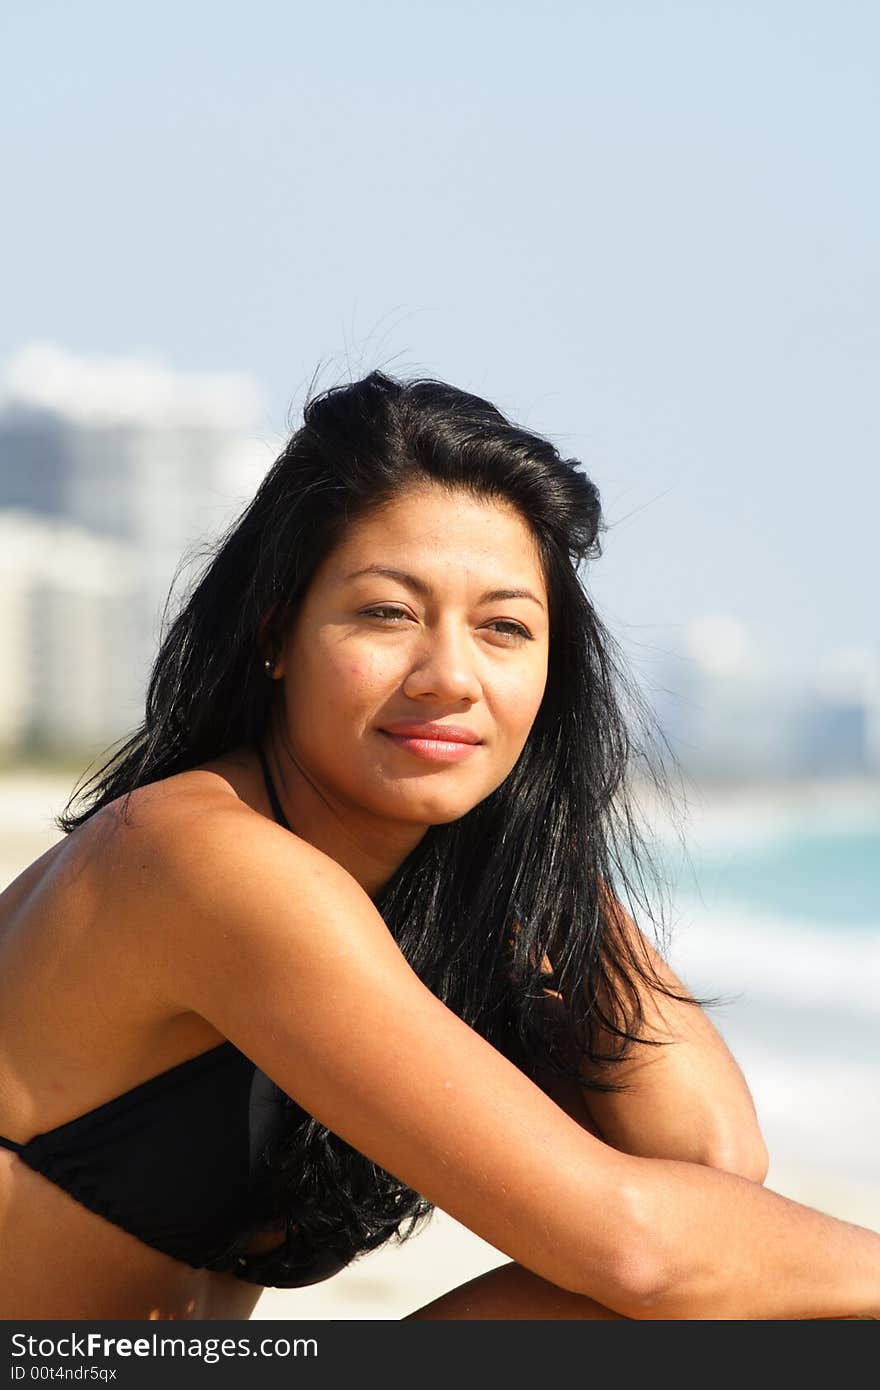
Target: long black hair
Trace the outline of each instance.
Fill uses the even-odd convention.
[[[638,1043],[644,989],[664,989],[626,925],[618,904],[658,925],[658,881],[629,788],[636,760],[658,785],[657,763],[634,734],[650,718],[614,642],[597,616],[583,582],[585,565],[600,554],[601,510],[598,491],[574,459],[564,458],[550,441],[515,425],[487,401],[434,379],[397,380],[376,370],[363,379],[316,394],[305,405],[304,418],[239,519],[223,537],[163,640],[149,681],[144,724],[86,784],[58,822],[68,832],[124,794],[265,738],[275,685],[265,677],[264,660],[281,642],[320,562],[353,522],[412,487],[429,483],[514,505],[533,531],[543,565],[550,603],[549,671],[544,697],[522,754],[503,784],[458,821],[432,827],[374,899],[399,947],[420,978],[450,1008],[530,1075],[550,1071],[602,1089],[614,1088],[608,1072]],[[295,1213],[297,1229],[315,1245],[361,1251],[410,1233],[430,1209],[427,1202],[314,1120],[296,1125],[270,1161],[275,1206]],[[603,1081],[582,1082],[578,1058],[602,1069]],[[563,1005],[548,1011],[548,997]]]

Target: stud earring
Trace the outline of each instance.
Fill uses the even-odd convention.
[[[267,658],[264,661],[264,669],[267,675],[271,675],[273,663],[272,663],[271,659]]]

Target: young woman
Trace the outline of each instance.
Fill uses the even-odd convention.
[[[435,381],[398,382],[378,373],[310,401],[303,421],[168,632],[152,675],[143,727],[93,781],[85,808],[62,821],[69,835],[24,872],[0,898],[0,1311],[5,1318],[247,1317],[263,1284],[295,1287],[331,1276],[360,1253],[408,1231],[437,1203],[514,1261],[423,1309],[426,1318],[833,1318],[875,1316],[880,1308],[880,1237],[765,1191],[766,1156],[746,1084],[719,1036],[622,906],[639,901],[640,867],[623,781],[629,752],[611,647],[578,577],[580,562],[596,553],[601,511],[594,485],[546,441],[513,426],[490,404]]]

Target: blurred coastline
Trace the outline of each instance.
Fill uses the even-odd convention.
[[[671,961],[692,990],[727,1000],[711,1014],[749,1080],[771,1154],[770,1188],[852,1222],[880,1230],[880,1089],[877,1084],[880,1025],[880,909],[873,886],[880,857],[880,777],[849,777],[689,783],[678,805],[680,819],[672,826],[647,786],[639,789],[639,803],[663,853],[671,892]],[[266,1290],[253,1317],[396,1319],[507,1258],[439,1211],[422,1231],[406,1242],[377,1251],[327,1283],[298,1291]],[[19,765],[0,770],[0,886],[5,887],[24,867],[61,837],[54,822],[84,768],[67,760],[63,767]]]

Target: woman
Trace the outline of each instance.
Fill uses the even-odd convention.
[[[379,374],[319,396],[165,637],[151,680],[144,726],[92,783],[86,808],[61,822],[70,835],[17,878],[0,900],[1,1305],[4,1317],[247,1317],[263,1284],[294,1287],[331,1276],[359,1253],[412,1230],[436,1202],[514,1261],[423,1309],[423,1317],[831,1318],[876,1315],[880,1304],[880,1238],[763,1190],[766,1157],[746,1084],[723,1042],[620,905],[639,883],[638,846],[621,787],[628,751],[609,643],[578,580],[578,563],[595,552],[600,510],[595,487],[546,441],[513,426],[490,404],[435,381],[400,383]]]

